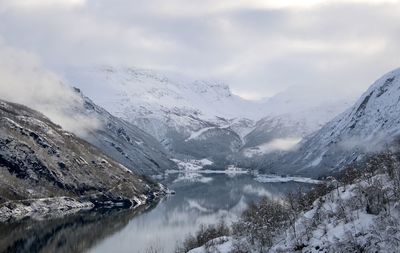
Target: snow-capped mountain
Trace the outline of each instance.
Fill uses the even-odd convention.
[[[400,133],[400,68],[388,73],[376,81],[361,97],[353,106],[328,123],[320,130],[310,136],[301,143],[299,149],[280,158],[273,168],[284,167],[284,171],[288,171],[316,176],[323,174],[335,169],[339,169],[344,166],[363,157],[367,154],[377,152],[389,147],[392,141],[396,139]]]
[[[192,156],[196,158],[219,158],[242,151],[245,156],[264,155],[265,151],[280,149],[283,141],[283,150],[287,150],[307,135],[317,130],[339,113],[349,106],[348,99],[338,99],[334,97],[330,99],[320,95],[322,91],[317,91],[312,88],[293,87],[271,98],[256,102],[243,99],[231,93],[229,86],[213,81],[194,81],[188,78],[172,74],[161,74],[155,71],[118,67],[105,67],[71,70],[68,75],[70,81],[84,90],[96,102],[115,115],[137,126],[156,138],[160,142],[170,151],[176,154]]]
[[[260,117],[262,111],[259,103],[245,100],[231,93],[229,86],[213,81],[195,81],[174,75],[166,76],[152,71],[127,68],[102,67],[86,71],[82,70],[75,71],[69,75],[78,87],[90,87],[86,84],[96,84],[96,91],[89,88],[85,90],[95,101],[113,114],[136,125],[143,130],[155,137],[172,152],[192,156],[199,158],[224,155],[238,151],[242,144],[242,139],[254,126],[254,121]],[[97,89],[103,92],[97,93]]]

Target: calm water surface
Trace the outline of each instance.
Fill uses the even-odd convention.
[[[205,178],[201,178],[196,182],[181,180],[176,181],[176,175],[164,182],[172,189],[176,191],[176,194],[165,199],[153,207],[142,208],[135,210],[106,210],[95,212],[82,212],[62,218],[43,221],[24,220],[14,224],[0,225],[0,252],[81,252],[102,253],[117,252],[142,253],[152,247],[166,253],[174,251],[177,241],[181,241],[187,234],[195,232],[201,224],[215,223],[222,219],[228,222],[234,221],[250,201],[255,201],[264,196],[275,197],[280,197],[286,192],[295,190],[301,187],[306,188],[310,186],[299,183],[261,183],[254,181],[252,175],[244,175],[230,176],[223,174],[208,174]]]

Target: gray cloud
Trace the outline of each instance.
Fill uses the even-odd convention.
[[[400,19],[400,1],[374,1],[370,0],[346,1],[337,0],[325,1],[294,1],[226,0],[216,1],[156,0],[152,1],[138,0],[133,1],[123,0],[110,1],[102,0],[63,0],[61,5],[51,0],[29,0],[30,5],[6,4],[0,1],[0,33],[9,44],[34,52],[40,56],[46,66],[62,74],[70,67],[74,67],[103,64],[126,65],[178,72],[198,78],[216,78],[227,82],[236,93],[251,97],[270,96],[291,86],[322,86],[327,88],[320,96],[357,96],[382,74],[398,66]]]

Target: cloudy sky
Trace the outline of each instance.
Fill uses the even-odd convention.
[[[271,96],[292,86],[314,86],[338,96],[357,95],[367,88],[373,81],[386,72],[400,66],[400,1],[390,0],[195,0],[0,0],[0,45],[34,55],[46,67],[61,75],[70,68],[109,64],[138,67],[178,73],[196,78],[219,79],[229,84],[235,93],[248,98]]]

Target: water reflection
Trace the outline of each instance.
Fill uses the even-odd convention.
[[[176,195],[171,197],[167,200],[160,203],[157,207],[150,211],[134,218],[130,222],[124,229],[103,241],[94,247],[90,252],[94,253],[119,252],[140,253],[145,252],[151,247],[159,252],[173,252],[176,246],[176,242],[185,238],[187,234],[196,231],[201,224],[217,223],[221,218],[228,222],[235,220],[244,209],[250,201],[257,200],[264,196],[273,197],[278,197],[288,191],[296,189],[303,185],[298,183],[272,183],[266,184],[255,182],[251,175],[239,175],[235,177],[229,177],[225,175],[206,175],[214,179],[206,184],[201,180],[194,182],[186,182],[179,180],[173,180],[174,184],[169,186],[176,191]]]
[[[215,175],[207,175],[213,179],[207,182],[202,181],[188,182],[174,178],[169,179],[169,187],[175,190],[177,194],[162,201],[155,207],[133,210],[106,210],[94,212],[82,212],[62,218],[43,221],[26,220],[6,225],[0,225],[0,252],[91,252],[102,253],[117,252],[142,253],[151,247],[160,250],[157,252],[173,252],[177,241],[182,239],[189,233],[196,231],[200,224],[217,223],[221,218],[228,222],[236,219],[250,201],[258,199],[263,196],[278,197],[288,191],[294,190],[301,186],[308,187],[303,184],[297,183],[258,183],[249,175],[239,175],[235,177],[230,177],[220,174]]]
[[[150,207],[134,210],[110,210],[84,211],[64,217],[40,221],[27,219],[8,224],[0,224],[0,252],[12,252],[25,253],[45,252],[58,253],[85,252],[95,244],[100,241],[126,226],[132,218],[142,212],[146,211]]]

